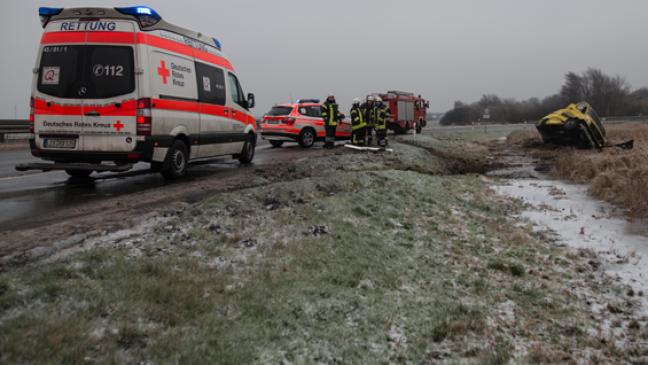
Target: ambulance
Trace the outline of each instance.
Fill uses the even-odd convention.
[[[20,170],[64,170],[73,177],[87,177],[93,172],[122,172],[131,169],[136,162],[147,162],[167,179],[178,179],[186,174],[188,164],[230,155],[244,164],[253,161],[257,137],[256,121],[249,110],[255,106],[254,94],[245,95],[231,63],[221,52],[219,40],[166,23],[154,9],[140,6],[121,8],[40,8],[39,12],[44,30],[34,74],[30,119],[32,138],[30,142],[33,155],[51,162],[16,166]]]

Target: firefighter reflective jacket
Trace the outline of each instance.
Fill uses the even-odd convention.
[[[380,105],[375,108],[376,112],[375,111],[376,118],[375,129],[378,131],[382,131],[387,129],[387,122],[390,111],[389,107],[385,105]]]
[[[350,113],[352,121],[352,128],[354,131],[362,128],[366,127],[366,120],[365,113],[364,109],[359,106],[353,106]]]
[[[339,109],[337,103],[329,103],[327,100],[321,107],[321,114],[323,119],[326,126],[337,126],[337,123],[340,117],[339,114]]]
[[[366,122],[368,126],[373,127],[375,126],[376,118],[376,105],[374,104],[373,106],[369,106],[369,104],[365,104],[363,110],[364,108],[365,112]]]

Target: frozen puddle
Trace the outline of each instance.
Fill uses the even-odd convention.
[[[586,186],[569,184],[560,181],[537,179],[539,180],[508,180],[508,185],[498,185],[493,187],[499,194],[523,200],[531,206],[520,215],[542,228],[547,228],[556,234],[558,241],[574,248],[592,249],[605,260],[605,269],[611,275],[618,278],[624,283],[630,285],[639,296],[643,305],[643,312],[648,313],[648,244],[648,222],[642,221],[630,222],[624,219],[610,216],[610,212],[615,209],[610,205],[587,196]]]

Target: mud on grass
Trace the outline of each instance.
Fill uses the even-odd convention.
[[[549,245],[527,227],[515,227],[507,216],[518,207],[491,194],[478,175],[450,176],[432,175],[421,171],[438,169],[439,162],[422,150],[429,160],[410,172],[398,156],[353,155],[310,161],[259,173],[272,177],[276,172],[292,179],[214,196],[149,229],[146,234],[118,239],[50,262],[21,268],[0,276],[0,363],[281,363],[375,363],[398,362],[429,363],[487,363],[492,364],[542,362],[541,352],[551,354],[561,362],[600,360],[618,364],[638,354],[632,335],[626,335],[624,348],[617,347],[618,337],[602,333],[580,294],[570,289],[574,286],[584,287],[583,292],[595,292],[597,272],[588,268],[588,259]],[[622,300],[610,303],[618,315],[632,316],[630,305]],[[355,167],[336,163],[338,159],[357,159]]]

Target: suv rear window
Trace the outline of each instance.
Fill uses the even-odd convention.
[[[265,115],[270,116],[286,116],[290,115],[293,109],[293,107],[283,106],[275,106]]]
[[[116,46],[73,45],[75,46],[47,46],[43,48],[38,79],[38,90],[45,94],[61,98],[88,99],[96,99],[109,98],[131,93],[135,90],[133,47]]]

